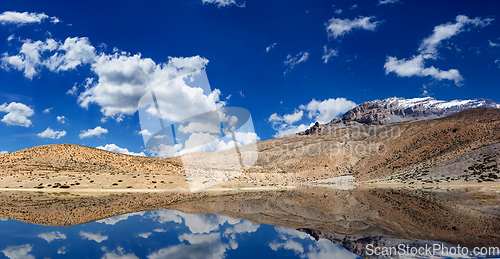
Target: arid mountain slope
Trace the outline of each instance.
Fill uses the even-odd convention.
[[[351,169],[359,180],[367,180],[383,178],[394,174],[424,169],[454,158],[472,150],[500,142],[500,109],[484,108],[474,108],[441,119],[427,120],[398,124],[400,131],[400,136],[390,139],[377,138],[374,142],[384,142],[386,150],[363,158]]]
[[[0,155],[0,170],[7,174],[9,170],[28,171],[38,170],[57,171],[92,171],[113,172],[117,173],[124,172],[146,172],[169,171],[173,173],[178,173],[181,165],[179,159],[160,159],[149,157],[131,156],[79,145],[65,144],[39,146],[25,149],[12,153]]]
[[[229,182],[235,184],[293,184],[351,174],[355,176],[357,181],[376,180],[398,174],[417,172],[455,158],[473,150],[495,144],[500,142],[500,109],[490,108],[475,108],[439,119],[395,123],[384,125],[369,125],[354,123],[346,127],[337,127],[310,135],[296,135],[264,141],[258,143],[258,159],[255,165]],[[97,188],[121,187],[134,188],[156,188],[167,189],[173,186],[165,183],[176,182],[167,177],[176,176],[180,182],[174,186],[180,186],[185,176],[180,158],[166,159],[131,156],[75,145],[61,144],[30,148],[13,153],[0,155],[0,176],[10,178],[8,186],[0,182],[0,187],[29,187],[54,185],[53,179],[48,177],[56,177],[66,173],[68,179],[58,179],[59,182],[78,185],[73,188],[84,188],[85,178],[95,185],[98,181],[93,176],[106,183]],[[121,182],[109,182],[114,174],[123,174],[125,178],[120,178]],[[28,176],[32,183],[20,182],[18,175]],[[137,184],[141,178],[150,182]],[[46,178],[42,183],[38,177],[42,175]],[[102,180],[103,173],[108,174],[108,178]],[[75,172],[88,175],[76,175]],[[240,149],[244,152],[247,146]],[[160,180],[164,183],[156,185]]]

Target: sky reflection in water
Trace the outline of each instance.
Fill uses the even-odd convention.
[[[0,219],[0,228],[3,232],[0,236],[0,257],[17,258],[118,258],[126,259],[145,258],[151,259],[162,258],[314,258],[357,258],[343,247],[323,239],[316,241],[307,234],[292,229],[252,223],[247,221],[210,214],[203,215],[188,214],[173,210],[156,210],[154,211],[126,214],[85,224],[67,227],[56,227],[35,225],[7,219]]]

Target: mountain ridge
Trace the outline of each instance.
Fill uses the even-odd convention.
[[[369,125],[382,125],[397,122],[433,119],[445,117],[470,108],[500,108],[500,104],[488,99],[454,100],[447,102],[448,101],[437,100],[431,97],[407,99],[403,98],[392,97],[382,100],[378,100],[363,102],[345,113],[341,117],[332,119],[331,121],[325,124],[321,124],[317,123],[308,129],[304,131],[296,133],[298,135],[306,135],[316,133],[329,128],[341,126],[346,126],[358,123]]]

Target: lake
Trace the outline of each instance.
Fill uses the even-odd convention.
[[[193,200],[175,205],[173,209],[158,209],[142,212],[133,212],[87,223],[65,226],[52,226],[32,224],[10,219],[0,219],[0,257],[13,258],[198,258],[384,258],[425,258],[468,258],[500,258],[498,255],[472,253],[474,247],[490,249],[498,246],[498,218],[484,193],[479,203],[485,203],[487,208],[471,208],[478,205],[471,203],[464,207],[466,194],[471,192],[449,190],[441,192],[384,188],[345,190],[333,190],[326,188],[306,188],[297,191],[250,193],[241,196],[235,195],[204,197],[202,201]],[[73,217],[61,209],[62,216]]]

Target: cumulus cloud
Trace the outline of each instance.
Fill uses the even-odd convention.
[[[197,258],[216,259],[225,258],[225,253],[229,248],[227,245],[223,244],[219,241],[213,242],[205,242],[200,244],[190,245],[180,245],[172,246],[160,249],[154,252],[147,256],[148,259],[158,259],[169,258],[173,259],[190,258]]]
[[[0,112],[7,112],[7,114],[3,117],[1,121],[9,125],[28,127],[32,125],[31,120],[27,118],[34,115],[34,111],[29,107],[21,103],[12,102],[7,105],[7,103],[0,105]]]
[[[38,235],[37,236],[43,239],[49,243],[50,243],[55,240],[63,240],[67,238],[65,234],[61,233],[58,231],[53,231],[55,232],[42,233]]]
[[[268,52],[274,48],[277,44],[278,43],[273,43],[267,47],[266,48],[266,52]]]
[[[241,8],[245,7],[245,2],[238,3],[234,0],[202,0],[203,4],[214,4],[218,6],[219,8],[224,7],[234,6],[241,7]]]
[[[7,154],[10,152],[6,151],[0,151],[0,154]],[[0,218],[0,221],[2,221],[4,220]]]
[[[104,246],[103,251],[104,249],[105,253],[102,257],[102,259],[140,259],[133,253],[125,253],[124,249],[121,247],[117,247],[117,249],[113,251],[105,251],[107,250]]]
[[[435,79],[439,81],[444,79],[451,80],[455,82],[458,86],[463,79],[463,78],[457,69],[450,69],[445,71],[438,69],[433,66],[426,68],[424,64],[424,55],[417,55],[408,60],[404,59],[400,60],[394,57],[387,57],[386,63],[384,65],[386,75],[394,71],[398,76],[403,77],[419,76],[421,77],[430,76]]]
[[[188,214],[177,211],[171,210],[160,210],[152,212],[151,217],[158,222],[162,224],[166,222],[174,222],[180,224],[184,221],[185,226],[189,228],[190,232],[196,234],[210,233],[210,232],[218,230],[220,226],[227,222],[228,224],[233,225],[240,223],[240,220],[230,218],[222,216],[211,214]]]
[[[357,105],[353,102],[344,98],[337,98],[335,99],[331,98],[323,101],[316,101],[314,98],[308,105],[301,105],[301,109],[308,111],[308,118],[313,119],[318,122],[323,124],[329,122],[334,118],[346,112]]]
[[[58,122],[63,123],[61,124],[65,124],[67,121],[67,120],[65,116],[57,116],[56,118]]]
[[[142,232],[144,233],[139,233],[138,236],[139,237],[147,239],[148,237],[152,235],[152,232]]]
[[[205,94],[201,88],[187,86],[183,76],[204,69],[209,60],[197,56],[184,58],[169,58],[169,63],[157,64],[149,58],[142,58],[140,54],[132,55],[125,53],[115,53],[111,55],[100,55],[92,65],[92,69],[98,76],[96,82],[89,86],[79,95],[78,100],[80,106],[86,108],[92,103],[98,104],[101,108],[101,112],[108,117],[118,117],[122,115],[132,115],[137,111],[140,98],[148,91],[154,89],[164,118],[173,121],[178,121],[189,117],[189,114],[198,114],[215,109],[214,100],[218,98],[219,91],[215,91],[211,94]]]
[[[208,234],[184,234],[179,236],[179,241],[186,241],[192,245],[196,244],[200,244],[208,242],[214,242],[220,239],[220,234],[218,233],[210,233]]]
[[[294,251],[297,253],[303,253],[304,251],[304,249],[301,244],[295,241],[291,240],[288,240],[283,243],[279,243],[275,242],[274,243],[270,243],[269,246],[272,250],[277,251],[281,248]]]
[[[5,256],[10,259],[34,259],[35,257],[28,253],[32,250],[33,246],[29,244],[24,244],[26,245],[16,246],[12,246],[8,247],[2,251]]]
[[[31,23],[40,23],[43,21],[42,20],[50,18],[53,23],[57,23],[60,20],[56,17],[50,17],[44,13],[34,13],[22,12],[6,11],[1,14],[0,15],[0,23],[4,25],[7,24],[14,24],[23,25]]]
[[[25,77],[31,79],[38,74],[42,66],[53,72],[57,72],[70,70],[82,65],[92,62],[95,58],[95,49],[86,37],[75,37],[73,38],[68,38],[63,42],[56,41],[53,39],[47,39],[44,41],[33,41],[29,39],[23,41],[21,49],[17,55],[10,56],[8,53],[4,53],[1,61],[4,69],[13,68],[24,72]]]
[[[54,131],[49,127],[44,131],[42,132],[37,134],[38,137],[45,138],[58,139],[65,136],[66,135],[66,131]]]
[[[146,129],[143,130],[139,131],[138,130],[138,134],[144,136],[150,136],[153,134]]]
[[[94,242],[100,243],[108,239],[108,236],[104,235],[104,236],[99,233],[95,233],[80,231],[79,235],[83,238],[81,239],[87,240],[96,241]]]
[[[80,139],[87,138],[87,137],[91,137],[95,136],[100,137],[101,134],[107,134],[108,132],[108,130],[99,126],[97,126],[97,127],[93,129],[83,130],[79,135]]]
[[[490,47],[500,47],[500,43],[495,43],[490,40],[489,43]]]
[[[301,124],[297,126],[295,125],[288,125],[282,124],[286,127],[283,127],[277,130],[277,133],[273,136],[277,138],[279,137],[282,137],[298,133],[299,132],[304,131],[309,128],[314,124],[312,123],[309,125]]]
[[[459,85],[463,78],[457,69],[441,70],[433,66],[429,67],[425,67],[425,60],[438,58],[439,54],[437,49],[441,46],[441,43],[464,31],[468,27],[484,27],[489,25],[493,19],[482,19],[478,17],[471,19],[464,15],[458,15],[454,23],[449,22],[445,24],[438,25],[433,29],[433,33],[428,37],[422,40],[418,49],[419,54],[407,59],[399,59],[388,55],[384,66],[386,74],[393,73],[401,77],[405,77],[418,76],[422,77],[429,76],[437,80],[441,80],[445,79],[454,81],[456,85]]]
[[[362,29],[371,31],[375,31],[375,30],[380,23],[381,25],[381,21],[377,21],[371,22],[370,20],[377,18],[373,16],[367,17],[361,16],[353,20],[334,18],[330,19],[326,25],[327,27],[327,32],[329,36],[335,38],[340,37],[351,31],[355,29]]]
[[[311,54],[307,51],[303,51],[293,56],[290,54],[287,55],[286,60],[282,63],[284,63],[284,65],[288,67],[284,73],[285,74],[294,68],[295,66],[296,65],[307,61],[310,55]]]
[[[145,156],[145,153],[143,152],[137,153],[131,152],[127,149],[125,148],[121,148],[114,144],[107,144],[104,146],[100,146],[96,147],[96,148],[113,152],[118,153],[129,155],[138,156]]]
[[[276,113],[272,114],[268,119],[269,122],[273,123],[273,127],[277,132],[274,137],[281,137],[297,133],[305,130],[317,122],[324,124],[330,121],[334,118],[346,112],[357,105],[353,102],[344,98],[331,98],[322,101],[318,101],[314,99],[306,105],[301,105],[291,114],[286,114],[281,116]],[[297,125],[293,125],[294,123],[302,120],[305,113],[307,113],[308,123]]]
[[[335,56],[338,56],[338,50],[336,49],[329,49],[326,45],[322,48],[324,49],[322,59],[323,59],[325,64],[327,64],[330,59]]]

